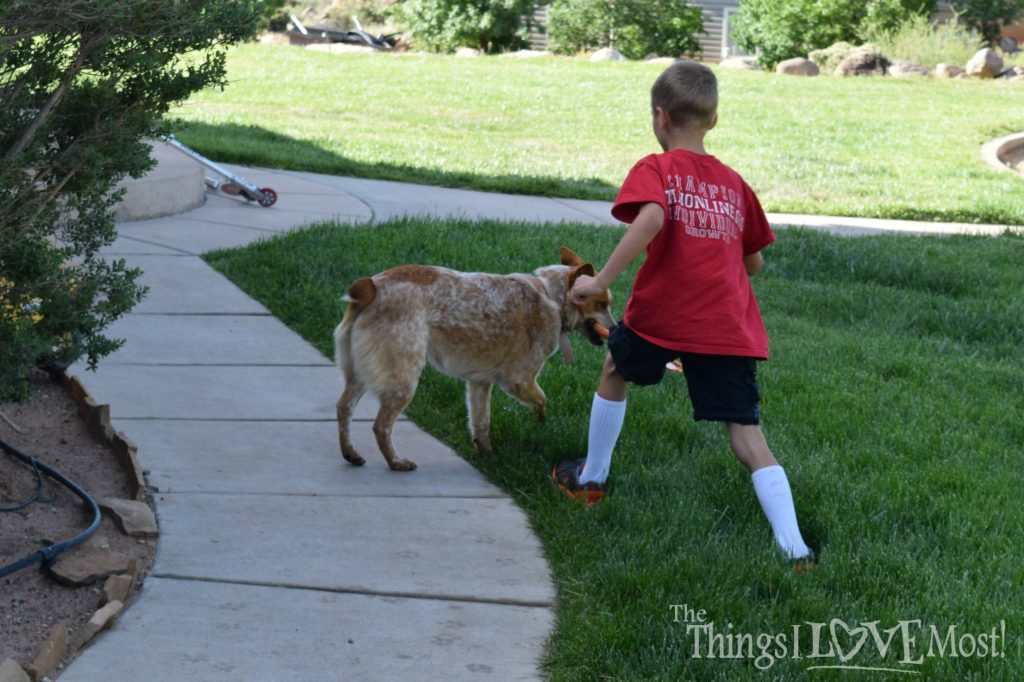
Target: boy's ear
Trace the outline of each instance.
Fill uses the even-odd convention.
[[[717,112],[716,112],[713,117],[709,126],[708,125],[707,131],[714,129],[718,122],[718,116]]]
[[[671,121],[667,114],[662,107],[659,106],[654,108],[654,117],[656,124],[659,129],[667,129],[671,127]]]
[[[576,255],[572,250],[566,247],[562,246],[559,251],[561,264],[566,266],[575,267],[583,264],[585,262]]]

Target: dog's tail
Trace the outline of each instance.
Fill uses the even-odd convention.
[[[336,362],[348,381],[351,379],[353,368],[351,357],[351,334],[352,326],[359,315],[365,309],[375,300],[377,293],[376,286],[371,278],[362,278],[355,281],[349,288],[343,299],[349,303],[343,318],[334,333],[336,356]]]

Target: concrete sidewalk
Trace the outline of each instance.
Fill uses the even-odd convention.
[[[128,339],[123,349],[103,361],[95,374],[74,368],[98,402],[110,404],[114,425],[139,445],[139,457],[154,487],[162,533],[156,563],[137,602],[62,674],[65,682],[240,680],[391,680],[534,679],[553,620],[554,591],[542,550],[524,515],[508,498],[453,452],[404,419],[395,427],[395,446],[421,465],[413,474],[390,473],[378,453],[370,428],[376,405],[369,395],[361,402],[352,438],[368,457],[367,466],[355,469],[340,460],[333,415],[342,377],[328,360],[197,257],[210,249],[240,246],[322,219],[364,224],[406,214],[614,224],[605,202],[524,197],[378,181],[247,168],[235,170],[258,185],[276,188],[280,202],[270,210],[211,193],[204,206],[178,216],[120,224],[118,241],[106,252],[144,269],[149,298],[112,328],[111,336]],[[883,232],[1000,234],[1003,227],[774,216],[775,224],[799,224],[850,235]]]

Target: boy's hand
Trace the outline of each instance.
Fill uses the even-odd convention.
[[[600,295],[605,291],[606,287],[601,286],[596,277],[585,275],[579,275],[576,279],[570,292],[569,297],[572,303],[579,305],[583,304],[588,297]]]

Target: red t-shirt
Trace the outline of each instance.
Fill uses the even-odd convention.
[[[754,192],[736,172],[712,156],[680,150],[646,156],[631,169],[610,212],[619,221],[632,223],[644,203],[658,203],[666,215],[663,227],[647,247],[646,258],[637,275],[623,321],[640,336],[660,346],[686,352],[768,359],[768,338],[742,258],[759,251],[776,239]]]

